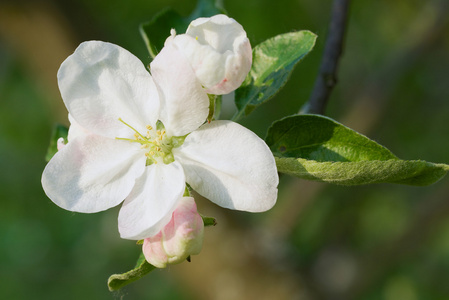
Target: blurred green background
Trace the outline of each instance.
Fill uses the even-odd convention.
[[[187,263],[156,271],[119,292],[109,293],[105,282],[110,274],[123,272],[133,267],[140,250],[133,241],[120,240],[117,230],[117,208],[93,215],[77,214],[60,209],[44,195],[39,182],[53,123],[67,124],[67,115],[57,88],[56,73],[60,64],[82,41],[94,39],[113,42],[131,51],[145,63],[149,63],[149,56],[138,32],[138,24],[149,20],[162,9],[169,6],[186,16],[195,8],[195,1],[131,0],[87,0],[2,1],[0,6],[0,299],[384,299],[388,300],[449,299],[449,176],[429,187],[377,185],[348,188],[310,182],[282,176],[278,203],[271,211],[258,215],[222,210],[197,196],[201,213],[216,216],[219,226],[207,229],[202,253]],[[402,159],[421,159],[449,164],[449,50],[448,1],[396,0],[367,0],[352,2],[344,51],[338,74],[339,82],[331,97],[327,115],[383,144]],[[297,112],[309,96],[317,73],[327,32],[332,0],[246,0],[224,0],[229,15],[244,25],[253,46],[274,35],[307,28],[319,35],[316,47],[295,70],[289,82],[277,96],[241,122],[263,138],[272,121]]]

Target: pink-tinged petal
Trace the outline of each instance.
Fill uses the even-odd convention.
[[[159,103],[157,91],[149,73],[139,59],[126,50],[116,45],[98,41],[89,41],[81,44],[62,64],[58,72],[58,82],[63,100],[70,114],[79,125],[93,133],[111,138],[132,136],[134,132],[117,119],[120,118],[138,130],[145,132],[145,125],[154,125],[158,118]]]
[[[166,43],[173,42],[184,54],[188,59],[198,79],[206,89],[207,93],[214,94],[226,94],[231,92],[241,85],[250,70],[252,62],[252,52],[250,43],[245,31],[241,25],[233,19],[223,15],[217,15],[210,18],[199,18],[193,21],[189,26],[185,34],[170,37]]]
[[[75,138],[54,155],[44,170],[42,177],[42,185],[47,196],[56,204],[64,209],[77,212],[94,213],[116,206],[126,198],[132,190],[135,183],[135,179],[143,173],[146,159],[138,145],[128,142],[115,140],[95,135],[86,135]]]
[[[155,58],[150,66],[154,81],[158,88],[161,105],[160,119],[164,124],[168,134],[172,136],[182,136],[187,134],[196,129],[205,122],[209,112],[209,98],[199,82],[197,80],[189,63],[179,50],[170,43],[168,43]]]
[[[137,240],[147,238],[156,234],[169,222],[172,214],[177,204],[182,197],[185,187],[185,178],[183,170],[180,164],[176,161],[168,165],[161,163],[153,164],[146,167],[143,175],[137,180],[134,188],[121,207],[118,219],[119,225],[119,231],[122,238]]]
[[[194,199],[191,197],[183,197],[178,204],[172,215],[170,222],[156,235],[145,239],[142,249],[146,259],[149,263],[159,268],[164,268],[170,264],[176,264],[185,261],[188,256],[199,254],[202,248],[204,229],[204,224],[202,219],[198,212]]]
[[[236,123],[228,121],[214,121],[202,126],[196,131],[187,136],[183,145],[173,151],[176,160],[182,164],[186,175],[186,181],[195,191],[219,205],[226,208],[254,212],[268,211],[275,203],[277,198],[277,187],[279,180],[274,158],[266,143],[251,131]]]

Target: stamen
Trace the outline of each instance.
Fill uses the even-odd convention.
[[[146,138],[142,135],[135,129],[131,126],[125,122],[120,118],[118,120],[123,123],[123,124],[127,126],[134,131],[135,131],[135,133],[139,135],[142,139],[146,140]]]
[[[123,140],[131,142],[136,142],[142,144],[143,141],[141,140],[130,139],[126,138],[122,138],[116,137],[115,139],[119,140]]]

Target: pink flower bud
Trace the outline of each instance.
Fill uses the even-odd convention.
[[[209,18],[199,18],[191,22],[185,34],[176,35],[172,31],[172,36],[167,39],[166,43],[173,42],[177,47],[188,59],[200,83],[206,88],[206,92],[210,94],[227,94],[238,88],[242,83],[250,70],[252,62],[252,52],[250,43],[245,31],[241,25],[233,19],[223,15],[216,15]]]
[[[65,139],[61,137],[61,139],[60,137],[57,141],[57,150],[60,151],[65,145],[64,140]]]
[[[199,254],[202,247],[204,228],[203,220],[197,211],[196,205],[192,197],[183,197],[178,204],[172,215],[170,222],[155,236],[145,239],[142,250],[145,257],[148,262],[158,268],[164,268],[170,264],[176,264],[186,260],[187,256]]]

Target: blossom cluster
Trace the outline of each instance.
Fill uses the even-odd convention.
[[[192,22],[185,33],[177,35],[173,30],[159,53],[150,64],[150,71],[130,52],[114,44],[97,41],[84,42],[62,64],[58,72],[58,82],[63,101],[68,110],[70,125],[67,145],[57,142],[59,150],[46,166],[42,178],[42,185],[47,196],[60,207],[74,212],[93,213],[108,209],[123,202],[118,218],[120,236],[126,239],[145,240],[143,249],[149,262],[159,250],[152,243],[171,240],[167,236],[179,236],[178,244],[169,246],[175,249],[181,247],[163,261],[172,263],[184,259],[189,251],[197,253],[201,247],[202,232],[193,198],[183,197],[187,184],[199,194],[225,208],[253,212],[266,211],[274,205],[277,197],[278,176],[273,155],[264,141],[251,131],[236,123],[224,120],[206,122],[210,104],[208,94],[226,94],[239,87],[250,70],[252,57],[250,43],[241,25],[223,14],[208,18],[200,18]],[[193,217],[192,209],[198,217]]]

